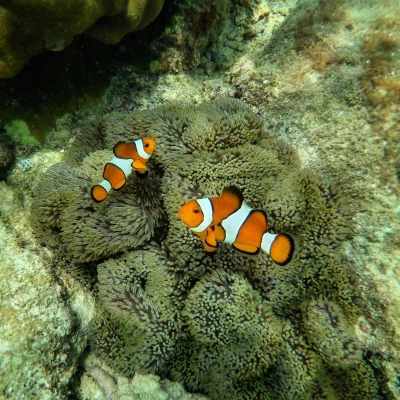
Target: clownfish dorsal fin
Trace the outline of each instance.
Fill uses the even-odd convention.
[[[229,186],[224,189],[221,195],[221,198],[225,199],[231,203],[236,203],[237,205],[237,209],[239,209],[243,203],[244,199],[242,192],[235,186]]]
[[[135,143],[131,143],[119,142],[114,146],[113,151],[114,155],[119,158],[126,159],[133,159],[135,155],[136,151]]]

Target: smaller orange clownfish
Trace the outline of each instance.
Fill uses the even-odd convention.
[[[147,177],[148,173],[147,169],[145,165],[153,153],[155,148],[155,140],[148,138],[142,138],[144,139],[139,139],[132,143],[128,143],[120,142],[115,145],[113,150],[114,158],[105,165],[103,175],[104,180],[100,183],[92,187],[91,191],[91,195],[94,201],[99,203],[105,200],[111,188],[118,190],[124,186],[128,177],[132,171],[135,171],[138,177],[143,179]]]
[[[232,244],[235,249],[248,254],[258,254],[261,249],[268,254],[276,264],[283,266],[288,264],[292,259],[295,247],[294,240],[291,236],[285,233],[274,234],[267,232],[267,214],[262,210],[251,209],[244,201],[240,190],[235,187],[224,188],[220,197],[198,199],[189,201],[180,208],[178,214],[182,221],[200,238],[207,253],[214,253],[217,249],[218,241]]]

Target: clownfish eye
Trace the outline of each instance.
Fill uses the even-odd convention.
[[[144,147],[147,148],[149,147],[149,143],[146,143]]]
[[[201,211],[198,209],[194,209],[193,212],[197,214]]]

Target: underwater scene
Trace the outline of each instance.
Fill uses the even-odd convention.
[[[0,399],[61,400],[400,400],[400,0],[0,0]]]

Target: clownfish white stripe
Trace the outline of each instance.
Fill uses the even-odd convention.
[[[125,176],[128,177],[130,174],[132,170],[132,165],[133,159],[125,159],[119,158],[114,156],[112,160],[109,163],[113,164],[122,170]]]
[[[246,203],[242,203],[241,207],[234,213],[229,216],[221,222],[221,224],[225,231],[225,237],[224,242],[231,244],[234,243],[241,228],[243,224],[246,220],[248,218],[249,214],[252,210]]]
[[[150,158],[150,154],[149,154],[144,150],[143,143],[142,139],[139,139],[134,142],[135,143],[137,152],[140,157],[144,159],[148,159]]]
[[[271,250],[271,247],[278,234],[273,234],[266,232],[262,237],[261,246],[262,250],[266,252],[268,254],[270,254]]]
[[[107,180],[104,180],[100,183],[98,184],[103,187],[107,192],[107,194],[110,190],[112,186],[111,185]]]
[[[201,232],[208,228],[212,222],[213,218],[213,207],[210,199],[208,198],[204,198],[202,199],[198,199],[196,200],[202,211],[203,215],[203,220],[197,227],[191,228],[190,229],[194,232]]]

